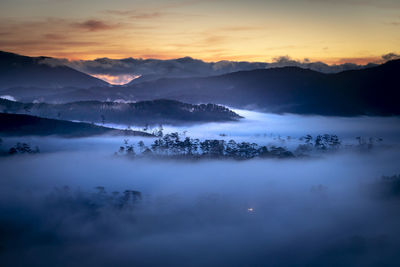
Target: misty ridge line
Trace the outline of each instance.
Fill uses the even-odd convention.
[[[248,70],[288,67],[299,67],[325,73],[337,73],[342,71],[359,69],[371,67],[379,65],[391,60],[400,59],[400,55],[393,53],[389,53],[382,56],[381,60],[363,65],[351,63],[335,64],[329,65],[320,61],[312,62],[306,58],[302,61],[293,59],[288,56],[275,57],[272,62],[259,62],[233,61],[223,60],[215,62],[207,62],[189,57],[163,60],[157,59],[127,58],[121,59],[99,58],[92,60],[71,60],[55,58],[43,58],[42,62],[51,66],[55,66],[66,65],[88,74],[93,75],[108,75],[112,76],[127,75],[141,75],[139,76],[161,74],[173,77],[175,75],[179,76],[183,74],[178,71],[185,72],[186,77],[195,76],[205,76],[220,75],[233,72]]]
[[[132,58],[120,59],[99,58],[94,60],[86,60],[70,61],[65,59],[61,59],[48,57],[28,57],[6,52],[0,52],[0,54],[4,59],[4,64],[8,60],[16,60],[20,62],[32,64],[41,64],[55,68],[60,67],[69,67],[78,71],[97,77],[104,77],[107,83],[107,74],[109,77],[108,81],[117,80],[120,85],[124,79],[127,85],[130,80],[132,80],[130,84],[163,78],[174,78],[193,77],[216,76],[234,72],[287,67],[297,67],[312,70],[323,73],[338,73],[344,71],[362,69],[377,66],[391,60],[399,59],[400,55],[394,53],[390,53],[383,55],[381,60],[377,62],[364,65],[359,65],[351,63],[347,63],[336,65],[329,65],[322,62],[310,62],[307,58],[302,61],[298,61],[286,56],[276,57],[273,62],[269,63],[263,62],[243,62],[230,61],[206,62],[188,57],[167,60],[151,59],[136,59]],[[121,77],[119,82],[117,77]]]
[[[238,121],[242,117],[224,106],[212,104],[198,104],[196,105],[184,103],[178,101],[162,99],[150,101],[128,102],[119,102],[83,101],[60,104],[34,103],[23,103],[6,99],[0,97],[0,112],[7,113],[14,113],[30,115],[35,115],[40,117],[63,120],[68,120],[93,123],[97,123],[103,126],[108,123],[141,126],[167,124],[176,125],[183,124],[213,122]]]

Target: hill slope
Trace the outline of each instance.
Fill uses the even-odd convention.
[[[156,98],[163,98],[174,99],[191,103],[204,102],[214,102],[236,107],[251,107],[273,112],[287,112],[303,114],[342,115],[400,115],[400,106],[397,101],[400,97],[400,90],[398,74],[400,70],[400,60],[395,60],[379,66],[361,70],[347,71],[335,74],[325,74],[309,70],[293,67],[237,72],[224,75],[204,78],[170,79],[164,79],[153,82],[142,83],[125,89],[130,95],[134,95],[136,99],[143,100]]]
[[[78,71],[69,67],[60,65],[56,66],[52,66],[43,63],[46,58],[42,57],[29,57],[0,51],[0,89],[5,89],[13,87],[34,87],[55,88],[70,87],[87,88],[95,86],[107,86],[108,83]]]
[[[121,135],[144,136],[151,136],[151,135],[143,132],[135,131],[125,131],[104,127],[94,125],[86,123],[79,123],[67,121],[42,118],[28,115],[0,113],[0,136],[47,136],[54,135],[68,137],[84,137],[100,135]]]
[[[110,102],[88,101],[76,102],[63,104],[29,103],[23,103],[0,99],[0,112],[27,114],[50,118],[69,120],[76,120],[90,122],[123,124],[127,125],[164,124],[185,124],[199,122],[233,121],[241,118],[237,114],[225,107],[212,104],[193,105],[171,100],[158,100],[133,103],[120,103]]]

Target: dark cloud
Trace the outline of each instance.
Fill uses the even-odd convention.
[[[352,6],[363,7],[370,7],[386,9],[396,9],[400,8],[400,2],[397,0],[308,0],[309,2],[323,4],[330,4],[335,5],[340,4]]]
[[[105,13],[114,15],[123,16],[134,19],[149,19],[161,17],[167,15],[167,13],[159,11],[149,12],[139,12],[135,10],[106,10]]]
[[[51,40],[64,40],[65,38],[65,36],[64,35],[56,34],[48,33],[50,34],[45,34],[42,36],[46,39]]]
[[[96,31],[110,30],[115,29],[119,27],[119,25],[115,24],[109,24],[103,21],[99,20],[88,20],[83,22],[77,23],[72,23],[72,26],[78,28],[93,32]]]
[[[400,22],[396,21],[392,21],[394,22],[388,22],[384,23],[387,25],[394,26],[400,26]]]
[[[395,60],[400,59],[400,54],[398,54],[391,52],[393,53],[389,53],[382,56],[382,59],[385,61]]]
[[[261,30],[265,30],[265,27],[255,26],[234,26],[230,27],[226,27],[219,29],[222,31],[234,31],[232,32],[241,31],[246,31]]]

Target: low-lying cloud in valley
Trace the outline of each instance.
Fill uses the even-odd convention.
[[[396,248],[400,241],[397,229],[400,218],[395,207],[399,196],[387,199],[379,194],[380,176],[391,175],[400,171],[391,159],[399,156],[397,152],[371,155],[336,155],[320,159],[290,160],[270,160],[238,162],[160,162],[109,158],[95,153],[74,152],[40,155],[33,158],[11,158],[0,162],[2,170],[7,173],[7,181],[2,180],[1,209],[1,226],[4,232],[0,241],[2,246],[0,257],[5,264],[23,265],[29,263],[68,266],[77,262],[83,265],[96,265],[105,266],[111,263],[129,267],[133,264],[175,266],[183,261],[188,265],[201,266],[207,264],[227,266],[262,264],[290,265],[294,264],[319,265],[329,263],[333,265],[392,264],[399,263]],[[132,197],[124,202],[125,190],[141,191],[141,197],[136,200]]]
[[[19,155],[0,159],[0,167],[5,175],[0,182],[0,226],[2,231],[0,257],[3,263],[17,265],[33,264],[67,266],[77,264],[106,266],[114,263],[120,266],[145,265],[175,266],[183,263],[193,266],[295,265],[395,265],[399,263],[396,249],[400,244],[400,236],[397,229],[400,219],[396,207],[400,200],[395,178],[380,178],[400,174],[400,169],[395,159],[400,156],[399,140],[388,134],[385,146],[366,152],[341,149],[335,153],[324,153],[306,158],[235,161],[231,160],[201,160],[197,161],[136,159],[112,155],[124,141],[122,137],[104,137],[76,139],[44,138],[4,138],[2,148],[8,147],[20,140],[40,147],[42,153],[31,155]],[[393,123],[393,118],[335,118],[264,114],[238,111],[248,117],[241,122],[221,124],[228,138],[260,142],[273,142],[270,136],[258,136],[258,132],[264,130],[274,136],[290,134],[294,138],[307,133],[323,133],[338,129],[339,136],[345,136],[343,147],[352,142],[350,136],[390,133],[395,135],[400,131]],[[165,130],[187,130],[186,135],[222,138],[216,125],[206,124],[201,126],[173,128]],[[143,139],[148,146],[155,138],[133,137],[128,142],[133,144]],[[373,122],[382,126],[381,132],[375,132],[367,126]]]

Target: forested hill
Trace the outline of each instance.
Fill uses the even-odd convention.
[[[91,101],[86,101],[63,104],[29,103],[23,103],[0,99],[0,112],[14,113],[35,115],[41,117],[68,120],[75,120],[89,122],[124,124],[128,125],[181,124],[187,124],[199,122],[209,122],[232,121],[240,119],[240,116],[227,108],[223,106],[212,104],[205,104],[193,105],[171,100],[162,100],[146,101],[134,103],[124,103]]]
[[[138,131],[119,130],[95,125],[87,123],[80,123],[60,120],[40,118],[34,116],[18,114],[12,114],[0,113],[0,136],[49,136],[51,135],[67,137],[84,137],[102,135],[117,135],[140,136],[153,136],[147,133]]]

